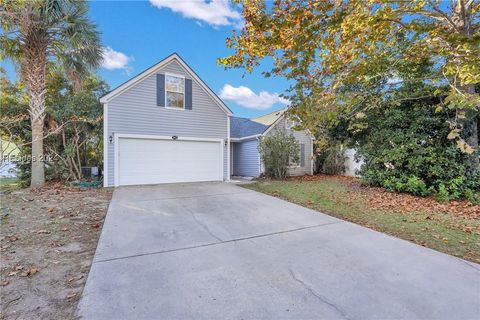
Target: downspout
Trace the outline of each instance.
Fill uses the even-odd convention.
[[[261,136],[259,136],[255,139],[257,139],[257,143],[258,157],[258,162],[259,162],[258,164],[259,172],[258,176],[260,177],[262,174],[262,164],[260,152],[258,149],[258,147],[261,141]]]
[[[230,115],[227,115],[227,176],[225,181],[230,181],[231,171],[231,165],[230,160],[231,162],[230,155]]]

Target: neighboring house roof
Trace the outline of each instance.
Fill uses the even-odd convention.
[[[172,61],[176,60],[192,77],[211,97],[217,104],[226,114],[230,115],[234,114],[232,112],[225,104],[192,69],[186,63],[176,52],[166,58],[127,81],[117,87],[100,98],[100,103],[107,103],[115,97],[147,77],[152,75]]]
[[[268,114],[252,119],[254,121],[269,126],[276,122],[282,115],[286,112],[287,108],[283,108],[283,109],[278,110]]]
[[[286,108],[255,118],[250,119],[237,117],[230,116],[230,137],[233,139],[243,139],[243,138],[256,136],[265,135],[272,130],[275,126],[285,115],[287,108]],[[307,130],[304,130],[310,135],[313,140],[314,136]]]
[[[273,127],[277,122],[284,114],[287,109],[285,107],[284,109],[278,110],[263,116],[257,118],[251,119],[236,117],[231,117],[230,124],[230,138],[242,138],[265,134],[269,129]]]
[[[251,119],[236,117],[230,117],[230,138],[240,138],[257,135],[261,134],[267,130],[269,126],[251,120]]]

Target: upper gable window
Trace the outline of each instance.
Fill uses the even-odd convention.
[[[185,108],[185,78],[180,76],[165,74],[165,91],[166,107],[170,108],[183,109]]]

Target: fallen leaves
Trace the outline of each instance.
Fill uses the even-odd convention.
[[[0,237],[0,241],[13,242],[17,241],[18,239],[19,241],[19,237],[15,235],[7,235],[5,236],[1,238]]]
[[[409,214],[415,212],[421,211],[426,213],[431,212],[443,212],[457,216],[462,216],[466,218],[476,219],[480,219],[480,206],[467,201],[452,201],[448,203],[438,203],[435,199],[419,197],[407,194],[390,192],[382,188],[364,186],[360,182],[358,178],[333,175],[328,175],[321,174],[317,175],[308,175],[296,177],[292,177],[287,180],[292,181],[310,181],[329,180],[340,181],[349,187],[349,194],[353,197],[365,197],[371,209]]]
[[[39,272],[41,270],[37,269],[39,268],[33,267],[31,268],[26,272],[23,274],[21,275],[27,276],[31,276]]]
[[[2,195],[2,206],[14,213],[1,221],[0,242],[2,265],[0,283],[0,300],[4,301],[2,312],[8,319],[13,314],[23,314],[25,318],[50,318],[50,314],[56,314],[60,318],[66,318],[73,313],[76,305],[73,301],[77,299],[83,287],[88,269],[84,267],[85,261],[90,261],[95,250],[96,242],[111,195],[111,190],[98,189],[94,190],[76,190],[67,188],[61,184],[48,184],[42,189],[17,189],[7,194]],[[82,250],[63,252],[57,249],[72,241],[80,242]],[[38,301],[37,310],[33,310],[31,304],[24,301],[34,301]],[[39,291],[43,291],[46,299],[36,299]],[[53,305],[46,302],[54,300],[58,302]]]
[[[68,300],[74,298],[77,294],[78,293],[73,293],[68,295],[67,294],[67,298]]]
[[[40,270],[40,269],[36,267],[32,267],[25,270],[25,269],[23,266],[19,265],[14,268],[14,271],[9,272],[8,275],[9,276],[11,277],[16,275],[19,274],[19,276],[26,277],[32,276],[39,272]]]
[[[427,198],[415,196],[409,194],[390,192],[382,188],[365,186],[361,184],[358,178],[326,175],[317,175],[313,176],[307,176],[295,178],[305,181],[330,180],[340,181],[347,183],[350,188],[350,194],[353,196],[366,196],[371,208],[402,213],[409,213],[421,211],[424,212],[443,212],[475,219],[480,219],[480,206],[467,201],[452,201],[448,203],[440,203],[433,198],[429,197]]]
[[[91,225],[92,230],[93,229],[97,229],[100,228],[100,224],[99,223],[95,223]]]
[[[452,201],[448,203],[440,203],[432,198],[424,198],[406,194],[389,192],[381,188],[365,187],[364,186],[362,194],[367,197],[369,206],[373,209],[403,213],[424,212],[443,212],[457,216],[462,216],[466,218],[476,219],[480,219],[480,205],[475,205],[467,201]]]

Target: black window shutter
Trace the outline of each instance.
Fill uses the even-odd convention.
[[[300,147],[300,166],[303,167],[305,166],[305,144],[301,144]]]
[[[157,106],[160,106],[165,107],[165,75],[163,74],[157,74]]]
[[[192,79],[185,79],[185,109],[193,110],[192,109]]]

